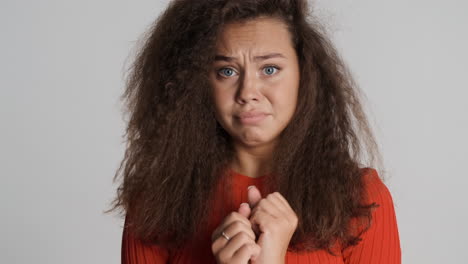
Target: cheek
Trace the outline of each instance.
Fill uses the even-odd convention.
[[[230,94],[229,95],[228,90],[217,89],[213,91],[213,98],[216,110],[218,116],[225,116],[226,114],[230,114],[230,108],[232,104],[232,98]]]
[[[297,102],[297,93],[294,89],[290,89],[290,86],[284,85],[275,90],[271,93],[270,94],[271,102],[276,113],[282,116],[286,115],[290,115],[293,110],[294,112]]]

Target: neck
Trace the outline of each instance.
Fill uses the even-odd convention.
[[[254,178],[265,175],[270,173],[271,167],[271,162],[272,156],[274,149],[274,144],[251,147],[239,144],[235,144],[234,146],[236,154],[234,158],[231,163],[231,168],[235,171],[241,174]]]

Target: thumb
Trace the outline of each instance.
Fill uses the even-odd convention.
[[[252,185],[248,187],[248,202],[250,206],[250,208],[254,208],[257,204],[262,198],[260,191],[258,190],[256,186]]]
[[[242,203],[239,208],[238,211],[238,213],[247,218],[249,218],[251,211],[250,206],[246,203]]]

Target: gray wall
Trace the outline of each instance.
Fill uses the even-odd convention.
[[[123,76],[136,40],[169,1],[51,1],[24,1],[2,0],[0,4],[1,47],[0,52],[0,116],[1,120],[0,159],[2,169],[0,191],[0,263],[119,263],[122,219],[102,213],[113,197],[117,186],[112,184],[112,178],[123,155],[124,147],[121,136],[125,130],[118,99],[124,86]],[[462,245],[467,245],[468,231],[464,223],[468,222],[465,166],[467,161],[468,110],[466,73],[468,57],[467,15],[468,3],[464,1],[403,0],[385,1],[353,1],[315,0],[317,14],[328,26],[335,42],[368,98],[368,110],[382,148],[389,179],[386,183],[393,195],[398,220],[404,263],[460,263],[464,258]]]

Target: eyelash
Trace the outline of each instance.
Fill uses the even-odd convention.
[[[217,73],[222,76],[220,77],[228,78],[233,76],[229,76],[221,75],[221,72],[226,69],[230,69],[235,72],[236,71],[232,69],[234,68],[228,67],[223,67],[219,69],[218,68]],[[278,71],[282,69],[281,68],[275,65],[266,65],[268,66],[263,67],[263,69],[270,68],[274,68]],[[268,75],[267,73],[267,76],[271,76],[275,75],[276,71],[274,74]]]

